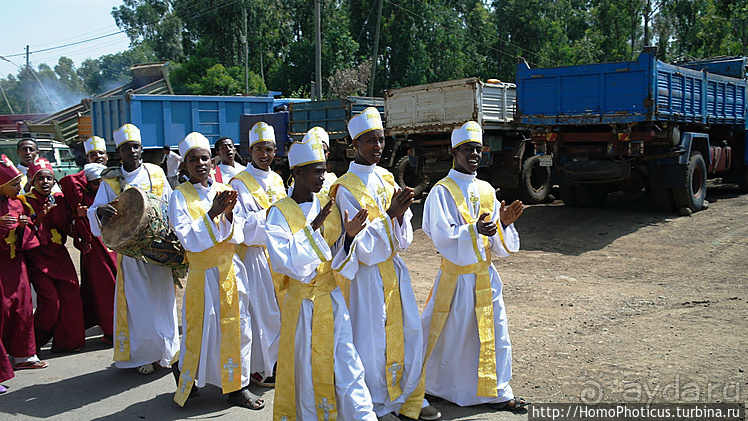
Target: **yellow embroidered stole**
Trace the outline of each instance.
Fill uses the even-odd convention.
[[[335,347],[333,306],[330,294],[337,286],[332,269],[331,261],[325,259],[314,238],[310,226],[306,224],[306,217],[297,203],[289,196],[272,205],[281,211],[293,234],[303,230],[307,239],[322,263],[317,267],[317,274],[309,284],[287,277],[289,283],[281,318],[282,322],[280,339],[277,378],[285,380],[276,384],[274,411],[273,416],[275,421],[296,420],[295,355],[295,340],[299,314],[303,300],[307,299],[313,301],[311,352],[312,351],[312,374],[315,404],[318,420],[337,420],[334,368],[334,351]],[[342,231],[339,212],[333,205],[331,214],[327,216],[323,224],[323,236],[327,244],[331,246],[337,241]],[[318,196],[322,207],[329,199]]]
[[[436,183],[447,189],[455,202],[465,224],[471,224],[470,232],[477,263],[461,267],[442,257],[441,275],[436,293],[430,330],[428,334],[428,342],[423,370],[426,371],[426,364],[436,344],[448,316],[458,277],[467,274],[475,274],[475,312],[480,342],[477,391],[477,396],[497,397],[497,383],[494,318],[491,286],[489,270],[491,259],[488,237],[478,235],[475,225],[480,214],[487,213],[492,214],[494,210],[495,190],[491,185],[478,179],[479,198],[470,198],[471,202],[479,201],[480,208],[475,217],[470,214],[471,207],[457,183],[449,176]],[[486,255],[485,261],[481,256],[479,248],[481,244],[484,248]]]
[[[217,266],[219,273],[220,319],[221,338],[220,353],[222,390],[224,394],[241,389],[241,337],[240,316],[237,287],[237,281],[233,263],[234,245],[227,241],[217,242],[208,214],[194,186],[187,181],[177,187],[186,200],[190,216],[193,220],[202,219],[214,244],[211,248],[201,252],[186,252],[189,265],[188,277],[184,300],[185,312],[185,349],[181,350],[184,359],[178,389],[173,399],[182,407],[190,394],[198,367],[202,342],[205,302],[204,292],[205,284],[205,271]],[[218,191],[231,190],[230,186],[215,182],[212,187]]]
[[[393,380],[387,382],[388,393],[392,402],[402,394],[401,382],[404,364],[404,338],[402,308],[399,283],[392,258],[396,255],[396,250],[392,231],[393,227],[387,222],[386,213],[395,191],[395,180],[390,172],[375,166],[376,173],[385,181],[383,192],[377,192],[384,200],[381,209],[372,193],[358,176],[352,172],[348,172],[339,178],[330,189],[330,196],[335,197],[339,186],[345,187],[354,197],[362,207],[368,210],[368,220],[382,219],[393,254],[386,260],[377,265],[383,285],[386,314],[385,326],[386,344],[386,378]],[[414,415],[401,411],[404,415],[417,419],[420,412],[420,403],[418,403],[418,410]],[[407,401],[419,399],[414,393]],[[420,400],[424,397],[421,393]]]
[[[125,292],[124,279],[124,271],[121,264],[122,259],[122,255],[118,254],[117,258],[116,297],[116,321],[115,330],[114,361],[130,361],[130,339],[128,319],[128,310]],[[153,164],[143,163],[147,170],[151,181],[151,186],[150,193],[159,198],[163,196],[163,191],[166,180],[162,170]],[[115,195],[119,195],[122,191],[118,177],[102,179],[111,187]],[[128,185],[126,188],[136,187]]]
[[[271,197],[277,197],[279,200],[286,197],[285,188],[281,177],[272,171],[268,178],[268,190],[266,191],[253,175],[248,172],[243,170],[232,178],[241,181],[260,206],[264,209],[269,209],[273,204]],[[283,298],[288,287],[288,279],[283,275],[274,272],[265,246],[252,246],[263,248],[267,262],[272,278],[279,309],[282,311]],[[243,261],[245,257],[248,246],[244,244],[236,245],[236,252]]]

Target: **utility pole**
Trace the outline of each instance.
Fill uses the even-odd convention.
[[[26,103],[26,113],[29,114],[30,112],[30,89],[28,77],[28,73],[30,73],[29,46],[28,44],[26,47],[26,64],[27,80],[25,81],[27,105]]]
[[[317,101],[321,100],[322,93],[321,72],[321,23],[320,0],[315,0],[315,35],[316,39],[315,52],[315,69],[316,95],[315,97]]]
[[[369,85],[368,90],[368,96],[371,97],[373,96],[374,85],[376,72],[377,63],[380,32],[382,12],[383,2],[385,0],[379,0],[378,14],[377,17],[375,35],[375,40],[373,52],[372,57],[371,72],[371,76]]]
[[[249,91],[248,80],[248,40],[247,17],[247,12],[246,7],[242,8],[243,32],[242,41],[244,45],[244,94],[248,96]]]

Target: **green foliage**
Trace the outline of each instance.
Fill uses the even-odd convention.
[[[215,59],[198,58],[173,66],[171,74],[171,80],[175,93],[195,95],[235,95],[244,93],[244,69],[237,66],[226,68]],[[249,94],[256,95],[267,92],[267,88],[258,74],[249,71]]]

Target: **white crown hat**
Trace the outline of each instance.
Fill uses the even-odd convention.
[[[206,149],[210,152],[210,143],[208,139],[202,134],[198,132],[192,132],[185,137],[178,145],[179,152],[182,158],[186,158],[187,153],[191,150],[195,148],[201,147]]]
[[[264,122],[258,122],[250,129],[249,134],[250,148],[256,143],[266,141],[276,143],[274,127]]]
[[[384,130],[380,114],[376,107],[368,107],[361,113],[351,118],[348,124],[348,129],[351,139],[355,139],[364,134],[376,130]]]
[[[301,142],[304,142],[310,138],[316,138],[325,145],[329,148],[329,135],[322,127],[316,126],[318,127],[314,127],[307,132]]]
[[[127,123],[122,126],[116,131],[113,134],[114,139],[116,147],[117,148],[124,143],[132,141],[136,142],[141,143],[141,137],[140,130],[134,124]]]
[[[472,142],[476,142],[482,145],[483,132],[481,127],[476,121],[468,121],[459,128],[452,131],[451,140],[452,148],[455,148],[465,143]]]
[[[84,147],[86,155],[92,151],[101,151],[106,152],[106,142],[103,138],[96,136],[88,138],[84,143]]]
[[[328,134],[322,129],[317,127],[308,132],[300,142],[293,142],[287,155],[290,168],[294,168],[298,166],[303,166],[314,163],[325,162],[324,152],[320,134],[318,133],[312,133],[313,130],[317,129],[326,135]]]

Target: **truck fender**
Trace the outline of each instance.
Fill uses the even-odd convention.
[[[709,151],[709,134],[693,132],[684,132],[681,136],[681,140],[679,146],[680,149],[685,149],[686,153],[682,154],[678,157],[678,164],[687,165],[689,161],[692,150],[701,152],[708,169],[711,164],[711,155]]]

